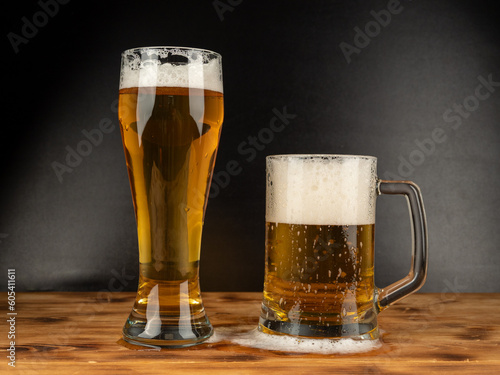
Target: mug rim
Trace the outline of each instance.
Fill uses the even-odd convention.
[[[143,47],[138,47],[127,49],[122,52],[122,56],[129,54],[138,53],[145,50],[170,50],[174,51],[177,50],[190,51],[194,51],[208,55],[212,54],[217,56],[218,58],[222,58],[221,54],[217,52],[207,49],[193,47],[171,46],[147,46]]]
[[[373,156],[365,155],[341,154],[278,154],[274,155],[269,155],[265,158],[270,160],[277,159],[358,159],[373,160],[377,160],[377,157]]]

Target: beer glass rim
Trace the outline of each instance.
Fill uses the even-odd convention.
[[[269,155],[265,158],[270,160],[297,159],[360,159],[373,160],[377,160],[377,157],[366,155],[341,154],[278,154],[276,155]]]
[[[144,47],[137,47],[128,49],[123,51],[122,55],[130,54],[148,50],[171,50],[194,51],[209,55],[210,54],[215,55],[219,58],[222,58],[221,54],[218,53],[212,50],[200,48],[193,47],[171,46],[148,46]]]

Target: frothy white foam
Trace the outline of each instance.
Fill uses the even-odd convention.
[[[205,89],[223,93],[221,56],[210,51],[181,49],[162,47],[157,48],[148,48],[129,50],[125,51],[122,55],[122,64],[120,82],[120,89],[136,87],[179,87]],[[180,64],[167,60],[172,56],[181,56],[187,59],[190,64]]]
[[[226,331],[218,332],[207,341],[207,343],[227,340],[239,345],[254,348],[277,351],[303,353],[332,354],[351,354],[367,352],[381,347],[381,342],[377,340],[329,339],[313,339],[279,335],[272,335],[266,334],[255,329],[246,333],[234,334],[228,334]]]
[[[376,174],[376,158],[370,157],[339,155],[282,155],[267,157],[267,192],[266,221],[273,222],[295,224],[330,225],[354,225],[373,224],[375,220]]]

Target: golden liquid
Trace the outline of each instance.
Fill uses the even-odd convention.
[[[203,223],[209,188],[217,151],[223,117],[223,96],[220,92],[198,89],[159,87],[143,87],[119,90],[119,115],[122,136],[136,217],[139,247],[140,272],[139,289],[133,313],[144,316],[148,302],[159,304],[159,313],[163,316],[172,316],[175,320],[187,310],[193,318],[203,313],[198,281],[198,271]],[[148,301],[152,290],[155,286],[154,301]]]
[[[270,333],[283,333],[305,336],[339,336],[364,335],[356,325],[375,319],[373,300],[374,294],[373,268],[374,264],[374,225],[303,225],[279,223],[266,223],[266,266],[263,307],[260,324],[260,330]],[[373,327],[367,328],[370,332]]]

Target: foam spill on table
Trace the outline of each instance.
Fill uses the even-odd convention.
[[[294,337],[293,336],[271,335],[260,332],[256,329],[243,333],[238,333],[220,327],[209,340],[205,341],[208,343],[214,343],[220,341],[229,341],[242,346],[260,349],[277,351],[303,353],[332,354],[349,354],[362,353],[377,349],[383,344],[378,340],[364,340],[342,339],[314,339]]]

